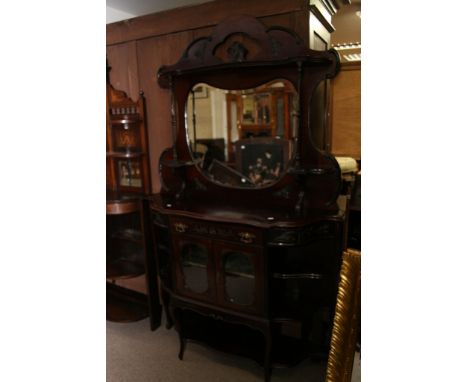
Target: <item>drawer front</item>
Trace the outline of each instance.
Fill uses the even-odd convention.
[[[233,225],[221,223],[201,221],[183,218],[171,217],[170,222],[171,232],[181,234],[187,234],[208,237],[212,239],[224,240],[247,245],[254,245],[258,246],[262,245],[262,230],[257,228]]]
[[[329,221],[321,221],[299,229],[286,229],[276,228],[268,230],[267,239],[267,244],[273,246],[289,246],[304,245],[314,240],[333,237],[337,235],[337,226],[335,222]]]

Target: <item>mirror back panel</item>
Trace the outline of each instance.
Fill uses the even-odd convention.
[[[172,95],[172,112],[173,146],[165,151],[160,158],[161,194],[169,204],[193,208],[194,200],[199,205],[204,203],[226,205],[248,209],[275,209],[282,217],[296,217],[311,209],[335,209],[340,186],[340,171],[335,159],[331,155],[316,148],[312,140],[315,130],[325,127],[310,125],[310,104],[315,88],[323,81],[336,75],[339,69],[339,58],[335,51],[314,51],[307,48],[295,33],[281,27],[266,28],[255,18],[239,16],[227,20],[216,27],[211,36],[203,37],[192,42],[176,65],[160,67],[157,79],[161,87],[169,89]]]

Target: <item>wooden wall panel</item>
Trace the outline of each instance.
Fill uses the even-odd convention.
[[[159,87],[157,83],[157,72],[161,65],[171,65],[178,61],[187,45],[192,41],[193,35],[191,31],[176,33],[138,41],[138,58],[140,78],[140,84],[146,95],[146,105],[150,158],[150,163],[152,178],[152,184],[153,192],[159,192],[160,188],[160,182],[158,170],[158,164],[160,155],[165,148],[172,146],[171,116],[170,111],[171,103],[170,92]]]
[[[361,67],[360,63],[342,64],[342,69],[336,78],[332,80],[332,143],[332,153],[337,156],[350,156],[356,159],[361,159]]]
[[[136,42],[132,41],[127,43],[110,46],[107,47],[106,51],[108,63],[111,68],[110,75],[110,82],[115,89],[124,91],[130,97],[135,101],[138,99],[140,87],[137,61]]]
[[[144,38],[211,26],[215,25],[222,21],[229,16],[244,15],[251,15],[256,17],[282,14],[299,11],[306,11],[308,8],[308,0],[258,0],[254,1],[250,0],[220,0],[193,6],[174,9],[118,22],[107,25],[107,30],[106,37],[108,45],[120,43]]]

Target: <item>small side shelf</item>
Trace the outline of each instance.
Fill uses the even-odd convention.
[[[120,199],[115,195],[106,203],[107,221],[106,277],[107,281],[107,320],[121,322],[132,322],[149,316],[148,304],[146,295],[114,284],[115,280],[131,279],[145,274],[145,251],[144,238],[141,217],[141,202],[137,197]]]
[[[138,200],[137,201],[134,195],[133,197],[127,199],[123,197],[120,199],[108,199],[106,203],[106,215],[121,215],[139,211]]]
[[[149,163],[149,155],[147,137],[144,99],[142,91],[137,101],[133,101],[122,91],[114,89],[108,82],[107,89],[106,151],[107,189],[134,193],[147,194],[151,193],[151,187]]]
[[[110,82],[109,72],[111,68],[107,65],[106,108],[106,275],[107,299],[107,321],[132,322],[149,316],[151,331],[160,327],[162,307],[159,300],[157,279],[157,265],[153,255],[154,242],[150,231],[149,210],[147,198],[151,191],[151,173],[149,163],[149,150],[147,138],[144,92],[140,92],[138,100],[134,101],[123,91],[114,89]]]

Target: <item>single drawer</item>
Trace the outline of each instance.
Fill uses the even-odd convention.
[[[219,239],[239,243],[251,245],[262,245],[262,230],[260,229],[248,226],[234,225],[222,223],[202,221],[193,219],[170,217],[170,228],[172,233],[197,235],[214,239]]]

